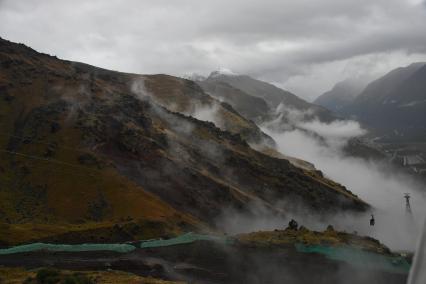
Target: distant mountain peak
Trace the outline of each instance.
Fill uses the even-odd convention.
[[[330,110],[338,113],[343,108],[350,104],[356,97],[360,94],[367,84],[364,80],[351,78],[348,78],[335,84],[332,89],[324,93],[317,98],[314,103],[322,106]]]

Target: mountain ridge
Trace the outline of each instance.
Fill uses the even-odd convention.
[[[408,66],[395,69],[369,84],[362,93],[358,95],[354,101],[342,110],[347,115],[354,116],[377,132],[387,135],[395,131],[402,133],[398,139],[409,141],[419,141],[418,139],[426,140],[426,134],[422,137],[417,135],[419,131],[424,132],[425,130],[424,125],[426,109],[426,63],[420,62]]]

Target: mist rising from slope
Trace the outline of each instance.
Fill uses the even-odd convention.
[[[279,152],[312,162],[319,169],[328,177],[344,185],[354,193],[374,207],[374,213],[376,220],[376,226],[372,227],[368,225],[369,214],[362,216],[339,216],[330,219],[330,223],[347,230],[355,230],[360,233],[372,236],[377,238],[394,249],[414,249],[416,236],[425,215],[425,197],[420,192],[421,188],[412,179],[375,162],[346,156],[343,153],[342,149],[350,138],[361,135],[366,132],[355,122],[349,121],[343,121],[326,124],[315,120],[310,122],[298,122],[298,127],[309,132],[297,129],[285,132],[279,132],[264,128],[263,130],[275,139]],[[405,211],[405,204],[403,195],[406,191],[412,195],[411,203],[413,208],[414,220],[410,220]],[[316,135],[311,134],[311,132],[323,137],[327,143],[320,141]]]
[[[363,214],[347,214],[328,216],[320,216],[316,213],[304,208],[302,204],[296,206],[290,201],[277,201],[276,207],[286,210],[292,208],[285,218],[273,215],[262,208],[255,208],[257,217],[240,215],[236,212],[226,212],[220,220],[222,228],[231,233],[246,232],[258,230],[268,230],[286,227],[289,219],[294,218],[302,225],[314,230],[324,230],[329,223],[337,229],[369,236],[376,238],[394,250],[410,250],[414,249],[417,236],[426,213],[425,202],[426,198],[421,191],[421,185],[417,184],[413,179],[383,164],[377,162],[346,156],[343,152],[343,148],[351,138],[357,137],[366,133],[356,121],[338,121],[328,124],[315,120],[307,121],[297,118],[306,118],[306,114],[298,113],[294,110],[285,110],[287,114],[291,113],[291,117],[284,120],[280,119],[264,124],[262,130],[276,141],[278,150],[283,154],[305,160],[312,163],[329,178],[344,185],[351,191],[373,207],[371,211]],[[411,203],[414,219],[405,213],[405,201],[403,196],[406,192],[412,195]],[[369,225],[370,214],[374,214],[376,223],[373,227]]]
[[[386,172],[385,168],[379,165],[356,158],[346,157],[337,149],[320,144],[311,136],[299,130],[286,133],[268,132],[276,141],[280,152],[290,154],[296,157],[310,161],[328,177],[344,185],[355,194],[373,206],[375,210],[376,226],[370,227],[368,223],[369,215],[358,217],[340,216],[329,222],[348,230],[354,230],[377,238],[393,248],[402,249],[412,249],[415,244],[415,236],[420,222],[425,214],[424,209],[424,198],[418,191],[417,185],[407,177],[396,173]],[[412,207],[416,218],[412,225],[406,215],[403,195],[406,191],[412,195]]]
[[[356,121],[338,121],[328,124],[323,123],[317,120],[305,120],[313,115],[313,111],[302,112],[292,109],[288,109],[281,105],[277,109],[278,119],[263,125],[262,130],[273,138],[277,143],[277,148],[281,153],[311,162],[329,178],[344,185],[354,193],[374,207],[372,211],[361,215],[319,216],[300,205],[284,218],[280,216],[272,216],[269,211],[256,205],[252,207],[258,217],[240,215],[235,212],[226,212],[220,222],[220,227],[231,233],[264,229],[285,228],[289,218],[295,218],[302,224],[312,229],[323,230],[329,223],[341,230],[356,231],[361,234],[375,237],[394,249],[414,249],[416,235],[426,211],[424,207],[425,198],[419,192],[419,186],[407,176],[390,171],[384,166],[371,161],[345,156],[342,150],[348,140],[366,133]],[[209,121],[220,127],[220,122],[217,103],[210,106],[192,107],[190,115],[200,120]],[[415,219],[411,220],[406,216],[403,195],[406,191],[412,195],[412,206]],[[142,99],[153,97],[146,90],[142,82],[132,85],[132,92]],[[276,208],[294,208],[294,204],[282,200],[277,202]],[[374,213],[376,220],[376,227],[369,226],[370,213]],[[215,152],[211,145],[205,145],[205,149]],[[189,126],[188,133],[193,130]],[[283,116],[287,119],[282,120]]]

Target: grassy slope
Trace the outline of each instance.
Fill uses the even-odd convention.
[[[18,129],[16,122],[44,103],[43,84],[40,80],[33,80],[31,86],[20,86],[7,93],[14,99],[10,102],[2,100],[0,107],[0,130],[0,146],[2,150],[8,148],[9,143],[13,143],[15,149],[9,149],[13,152],[19,152],[19,155],[0,151],[0,220],[4,222],[3,228],[8,228],[1,233],[0,242],[9,243],[24,242],[29,240],[63,233],[67,231],[95,229],[101,226],[112,227],[114,223],[127,218],[162,223],[172,232],[179,231],[177,224],[182,223],[196,225],[200,222],[188,215],[181,213],[154,195],[146,191],[140,186],[119,175],[112,166],[81,165],[78,158],[85,153],[91,153],[90,149],[81,148],[80,140],[82,135],[79,130],[66,126],[68,117],[58,117],[57,122],[64,126],[58,133],[52,134],[49,129],[42,128],[30,143],[26,144],[25,139],[34,135],[31,127]],[[0,79],[3,85],[13,82],[13,78],[5,78],[7,74],[2,74]],[[54,144],[54,157],[46,157],[45,152]],[[96,206],[101,207],[104,200],[108,205],[103,208],[99,208],[98,212],[92,216]],[[82,225],[74,225],[68,223],[85,223]],[[55,68],[66,68],[64,64]],[[150,237],[156,234],[149,234],[145,237]],[[93,221],[102,221],[100,224]],[[164,234],[164,230],[158,233]]]
[[[139,80],[143,79],[145,90],[153,97],[156,102],[170,110],[190,115],[201,110],[214,109],[213,113],[217,117],[215,122],[220,128],[235,134],[236,133],[240,134],[245,140],[256,142],[268,142],[273,144],[272,139],[260,131],[256,124],[242,116],[230,107],[205,94],[198,85],[191,81],[182,79],[167,75],[146,75],[142,77],[138,75]]]
[[[359,236],[343,232],[336,231],[330,227],[326,230],[322,232],[314,231],[302,227],[298,230],[292,230],[288,228],[284,230],[266,231],[261,231],[245,234],[238,235],[237,238],[240,243],[245,245],[257,247],[270,247],[286,245],[293,245],[299,243],[307,245],[325,245],[332,246],[349,245],[357,248],[382,254],[390,254],[390,250],[378,241],[372,238]]]

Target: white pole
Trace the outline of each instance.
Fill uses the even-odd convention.
[[[423,227],[422,234],[420,237],[418,244],[417,249],[415,253],[413,263],[410,272],[407,284],[425,284],[426,282],[426,219]]]

